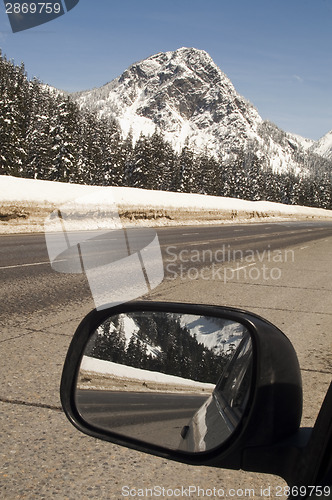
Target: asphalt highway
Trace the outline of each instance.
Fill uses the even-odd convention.
[[[196,412],[208,398],[200,394],[146,392],[114,391],[90,390],[78,390],[76,394],[78,409],[84,420],[98,428],[111,431],[134,438],[142,438],[150,443],[176,449],[181,439],[180,433],[183,427],[188,424]]]
[[[181,276],[186,269],[194,267],[198,270],[215,264],[235,262],[241,260],[250,263],[265,256],[277,259],[276,252],[296,246],[304,246],[309,242],[326,238],[332,234],[332,222],[295,222],[264,224],[234,225],[158,228],[157,232],[164,262],[165,279],[171,281]],[[0,235],[0,259],[1,287],[0,294],[1,314],[25,313],[44,310],[48,307],[68,307],[72,301],[77,303],[91,299],[89,285],[84,274],[65,274],[54,271],[51,267],[44,234]],[[115,230],[115,238],[102,240],[99,247],[102,252],[114,248],[114,253],[118,256],[123,244],[121,236]],[[145,230],[135,229],[138,246],[141,235]],[[143,236],[142,248],[145,240]],[[86,233],[82,237],[87,238]]]

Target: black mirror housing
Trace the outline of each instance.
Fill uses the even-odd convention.
[[[63,370],[60,393],[63,408],[69,420],[81,431],[91,436],[151,454],[193,465],[204,465],[234,469],[253,470],[252,465],[254,461],[256,471],[277,474],[284,477],[284,468],[276,463],[271,457],[267,460],[255,461],[256,451],[266,449],[271,450],[280,447],[280,443],[285,442],[299,430],[302,413],[302,386],[300,368],[294,348],[286,336],[277,328],[257,315],[238,309],[224,307],[181,303],[148,302],[138,301],[93,311],[86,316],[77,329],[68,351]],[[85,420],[78,410],[75,395],[78,374],[82,357],[86,346],[94,331],[108,318],[114,315],[139,311],[174,313],[204,316],[231,320],[241,324],[249,331],[252,343],[252,370],[251,383],[247,405],[239,423],[233,434],[224,442],[212,450],[192,453],[178,450],[172,450],[129,437],[120,436],[114,432],[100,429]]]

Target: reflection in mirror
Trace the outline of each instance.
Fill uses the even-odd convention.
[[[240,421],[248,399],[251,377],[252,344],[249,332],[242,324],[227,319],[166,312],[137,311],[109,317],[92,335],[85,349],[77,379],[76,402],[79,413],[86,422],[101,430],[111,431],[122,437],[129,437],[170,449],[178,449],[188,452],[206,451],[220,445],[233,433]]]

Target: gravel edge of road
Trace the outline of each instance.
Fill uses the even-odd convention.
[[[205,225],[236,224],[251,223],[282,222],[324,220],[332,220],[332,216],[328,215],[324,216],[302,214],[291,214],[287,215],[276,212],[268,212],[228,210],[188,210],[149,208],[150,209],[140,208],[129,209],[125,207],[119,209],[120,221],[124,227],[161,227]],[[7,214],[0,214],[0,235],[13,234],[44,233],[45,229],[44,224],[55,207],[34,207],[22,205],[23,206],[7,210]],[[99,223],[98,219],[90,218],[92,219],[85,219],[84,224],[98,229]],[[108,227],[103,225],[103,230]]]

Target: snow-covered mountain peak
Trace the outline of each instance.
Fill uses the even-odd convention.
[[[296,146],[296,142],[297,143],[305,150],[307,150],[312,147],[315,143],[315,141],[311,139],[303,137],[300,135],[291,133],[287,133],[287,137],[289,141],[294,141]]]
[[[157,75],[161,75],[166,72],[173,75],[175,77],[179,76],[179,74],[187,72],[201,73],[201,76],[207,75],[207,69],[213,67],[217,72],[221,72],[207,52],[193,48],[182,47],[182,48],[172,51],[158,53],[143,60],[135,63],[128,68],[119,80],[121,81],[124,77],[137,71],[140,77],[147,78],[155,77]]]
[[[238,94],[230,80],[214,62],[206,51],[193,48],[182,47],[174,51],[161,52],[133,64],[120,76],[101,88],[83,92],[74,95],[80,106],[97,112],[99,116],[117,120],[125,137],[131,131],[135,142],[141,134],[152,135],[157,128],[178,152],[187,144],[197,152],[202,152],[225,159],[244,150],[257,151],[257,156],[265,159],[276,172],[292,169],[296,171],[303,168],[298,163],[298,152],[303,156],[305,150],[311,150],[314,146],[309,141],[287,134],[271,123],[263,121],[256,109],[245,98]]]
[[[329,131],[329,132],[320,139],[312,146],[311,151],[327,159],[332,160],[332,130]]]
[[[167,127],[169,118],[181,125],[184,119],[189,120],[206,111],[207,104],[216,108],[218,103],[217,96],[220,85],[224,94],[228,93],[235,94],[235,90],[230,81],[214,63],[210,56],[204,51],[191,48],[182,48],[172,52],[159,53],[132,65],[118,78],[110,84],[110,89],[123,99],[127,105],[135,107],[135,112],[141,116],[149,118],[154,124],[163,129]]]
[[[119,77],[103,87],[75,95],[79,104],[98,111],[101,116],[114,117],[118,120],[125,135],[131,129],[136,140],[141,133],[147,135],[153,133],[156,128],[160,129],[168,140],[179,150],[187,140],[198,149],[205,148],[214,154],[222,152],[227,153],[240,147],[243,142],[254,137],[258,126],[262,121],[255,108],[236,92],[231,82],[205,51],[184,47],[172,52],[159,53],[132,65]]]

